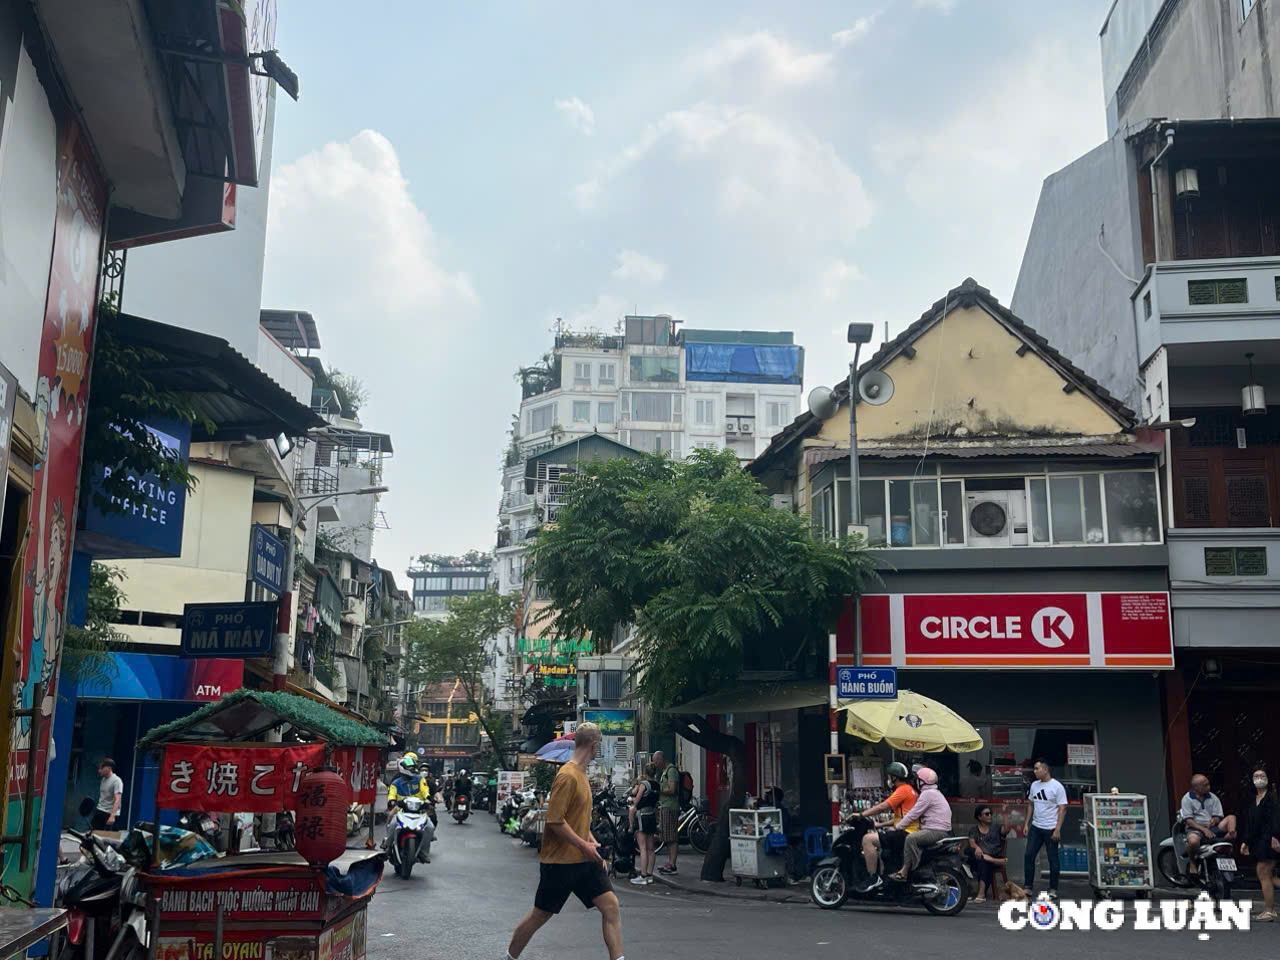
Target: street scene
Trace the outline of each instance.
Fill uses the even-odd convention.
[[[828,0],[629,5],[302,0],[0,0],[0,696],[3,700],[0,960],[335,960],[917,955],[1150,957],[1204,950],[1262,957],[1280,950],[1280,108],[1280,0]]]

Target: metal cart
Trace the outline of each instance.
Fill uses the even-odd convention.
[[[1139,794],[1091,793],[1084,795],[1084,822],[1087,845],[1089,882],[1096,896],[1105,897],[1116,891],[1134,891],[1138,897],[1147,897],[1154,886],[1153,863],[1148,815],[1147,796]]]
[[[744,879],[750,879],[759,887],[784,878],[786,873],[786,841],[782,831],[782,811],[775,807],[763,807],[758,809],[730,809],[731,870],[739,887]],[[770,845],[779,843],[770,836],[781,837],[781,851],[770,852]]]

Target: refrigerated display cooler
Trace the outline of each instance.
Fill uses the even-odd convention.
[[[1119,891],[1131,891],[1145,897],[1154,888],[1153,859],[1149,825],[1147,796],[1138,794],[1092,793],[1084,795],[1084,814],[1090,884],[1097,896]]]
[[[775,807],[762,807],[757,809],[730,809],[731,870],[739,886],[745,878],[751,880],[759,887],[786,876],[786,839],[782,832],[782,811]]]

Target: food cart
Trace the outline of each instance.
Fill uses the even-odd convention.
[[[786,870],[786,839],[782,832],[781,809],[776,807],[761,807],[757,809],[730,809],[731,870],[738,885],[745,879],[750,879],[759,887],[784,878]]]
[[[307,841],[333,828],[323,822],[326,800],[338,802],[338,852],[344,847],[346,803],[330,795],[318,800],[316,782],[307,774],[323,769],[337,770],[355,802],[373,803],[385,735],[322,704],[291,693],[240,690],[183,718],[148,732],[137,748],[159,755],[156,810],[177,808],[218,813],[298,813],[295,832],[301,852],[267,850],[164,868],[154,865],[140,876],[148,901],[149,955],[156,960],[360,960],[366,953],[366,910],[382,873],[385,854],[345,854],[333,865],[306,862]],[[281,742],[263,742],[271,731],[279,731]]]

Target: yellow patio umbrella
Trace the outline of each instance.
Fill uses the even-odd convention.
[[[839,702],[837,709],[846,712],[846,733],[873,742],[886,741],[896,749],[912,752],[936,753],[949,750],[956,753],[974,752],[983,748],[984,741],[973,726],[944,704],[908,690],[900,690],[897,698],[892,700],[852,700]]]

